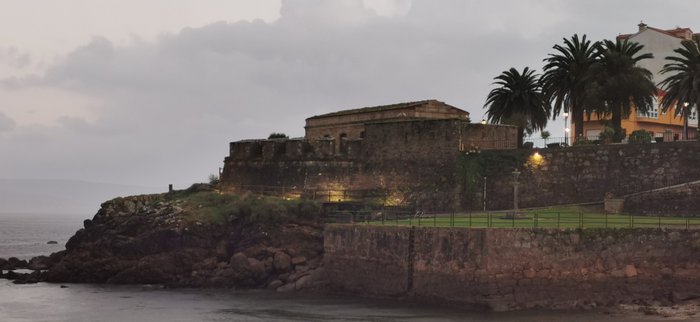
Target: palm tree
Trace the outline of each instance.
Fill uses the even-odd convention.
[[[542,77],[543,91],[546,101],[553,104],[552,116],[557,117],[561,111],[570,113],[575,126],[575,134],[577,138],[583,135],[584,107],[588,100],[588,88],[593,80],[589,70],[595,64],[599,53],[595,50],[596,44],[586,39],[586,34],[581,39],[575,34],[570,39],[564,39],[564,46],[556,44],[553,48],[557,52],[544,59],[544,73]]]
[[[595,76],[595,85],[589,88],[590,99],[589,103],[599,116],[611,116],[611,126],[614,131],[613,142],[620,142],[625,135],[621,126],[622,117],[630,114],[633,104],[640,113],[646,113],[653,108],[656,91],[656,87],[652,79],[652,73],[647,69],[637,65],[641,60],[653,58],[651,53],[638,54],[644,46],[635,42],[617,39],[616,41],[605,40],[596,47],[599,55],[598,63],[589,70]]]
[[[693,106],[697,109],[700,104],[700,49],[699,51],[700,44],[696,41],[686,40],[682,42],[682,47],[674,50],[677,56],[670,56],[666,57],[667,62],[661,70],[661,74],[671,74],[658,85],[666,92],[661,102],[661,106],[664,112],[676,104],[675,115],[682,114],[684,121],[684,139],[688,138],[687,127],[688,117]]]
[[[492,84],[500,86],[490,91],[487,98],[484,108],[488,107],[487,116],[490,122],[495,123],[516,125],[519,129],[519,146],[523,145],[522,144],[525,132],[531,133],[537,130],[542,130],[546,125],[549,117],[550,111],[543,98],[539,76],[535,74],[535,71],[525,67],[521,73],[513,67],[494,78],[495,82]]]

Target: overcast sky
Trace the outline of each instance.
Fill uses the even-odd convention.
[[[303,136],[304,119],[312,115],[350,108],[434,98],[470,111],[473,121],[482,119],[484,101],[493,78],[506,68],[531,66],[539,71],[552,46],[577,32],[597,40],[635,31],[640,20],[657,28],[689,27],[700,33],[700,2],[692,0],[678,1],[543,0],[539,1],[393,0],[287,0],[147,0],[0,0],[0,178],[71,179],[110,183],[156,186],[204,181],[222,165],[230,141],[265,137],[272,132],[284,132],[292,136]],[[549,127],[554,136],[562,136],[563,121],[559,119]]]

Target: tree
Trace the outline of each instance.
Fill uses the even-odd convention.
[[[531,133],[537,130],[542,130],[546,126],[550,111],[548,107],[544,102],[538,75],[526,66],[521,73],[513,67],[494,78],[495,82],[492,84],[500,86],[490,91],[484,106],[487,110],[487,116],[490,122],[495,123],[516,125],[519,130],[519,146],[522,145],[525,132]]]
[[[542,131],[541,133],[541,137],[544,141],[545,146],[547,143],[548,138],[552,135],[551,134],[549,131]]]
[[[614,132],[612,142],[619,142],[626,136],[621,125],[622,118],[628,116],[631,112],[633,104],[639,113],[646,113],[652,109],[655,100],[656,88],[650,71],[637,65],[641,60],[653,58],[651,53],[639,54],[644,46],[635,42],[617,39],[616,41],[605,40],[597,45],[598,57],[598,63],[593,66],[589,70],[595,79],[594,84],[589,87],[589,106],[600,116],[611,116],[610,124]]]
[[[584,107],[588,100],[588,88],[594,79],[589,71],[591,67],[595,65],[599,54],[595,49],[597,43],[591,43],[584,34],[581,39],[575,34],[570,39],[564,39],[564,46],[556,44],[553,48],[557,52],[544,59],[545,64],[542,79],[543,93],[548,104],[553,104],[552,117],[558,116],[562,111],[570,113],[575,126],[575,137],[583,136]]]
[[[268,137],[268,139],[288,139],[288,136],[286,134],[282,133],[272,132]]]
[[[673,56],[669,56],[665,58],[668,61],[661,70],[661,74],[668,74],[670,75],[658,84],[666,92],[661,102],[661,108],[665,112],[674,105],[676,106],[675,115],[681,114],[684,119],[684,139],[688,139],[687,126],[688,117],[693,107],[697,109],[700,104],[700,49],[699,51],[700,44],[696,41],[686,40],[682,42],[682,47],[674,50],[677,55]]]

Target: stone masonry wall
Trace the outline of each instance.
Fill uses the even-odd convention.
[[[607,192],[620,196],[691,181],[700,180],[700,168],[696,165],[700,157],[700,142],[696,141],[651,144],[625,144],[572,147],[564,149],[543,149],[530,151],[531,156],[536,151],[542,156],[541,164],[536,165],[526,159],[519,163],[504,164],[500,170],[489,175],[486,180],[487,202],[487,209],[510,209],[513,205],[512,171],[516,168],[520,169],[519,207],[532,207],[561,204],[592,202],[601,202]],[[483,185],[483,180],[479,180],[474,204],[481,205]]]
[[[282,186],[299,189],[370,190],[383,191],[397,200],[407,200],[423,209],[455,209],[460,189],[456,173],[457,158],[464,147],[463,141],[468,138],[470,142],[487,147],[494,137],[515,142],[516,134],[513,127],[475,124],[459,120],[407,120],[398,122],[383,122],[367,124],[365,138],[344,140],[342,153],[337,153],[333,139],[305,140],[265,140],[232,142],[230,148],[230,155],[226,158],[221,182],[230,187],[259,186]],[[488,138],[488,143],[480,144],[478,144]]]
[[[360,226],[352,225],[327,225],[324,234],[324,264],[331,286],[340,291],[357,294],[381,296],[397,296],[499,310],[510,310],[540,307],[549,308],[575,308],[653,300],[663,302],[700,296],[700,232],[691,230],[631,229],[596,229],[574,230],[536,229],[465,229],[459,228]]]
[[[624,200],[624,212],[636,214],[669,215],[679,215],[696,216],[700,214],[700,182],[696,182],[691,184],[685,184],[668,188],[655,190],[626,197]]]

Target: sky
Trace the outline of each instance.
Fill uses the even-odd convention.
[[[640,21],[659,28],[689,27],[700,33],[700,2],[692,0],[646,1],[507,0],[491,1],[447,0],[148,0],[0,0],[0,121],[0,179],[52,179],[163,187],[170,183],[181,186],[204,181],[221,167],[231,141],[265,137],[272,132],[283,132],[293,137],[303,136],[304,118],[343,109],[435,98],[471,112],[472,121],[482,120],[484,103],[494,77],[511,67],[540,70],[553,45],[578,32],[595,40],[612,39],[620,33],[635,33]],[[553,136],[563,136],[563,117],[559,117],[547,126]]]

